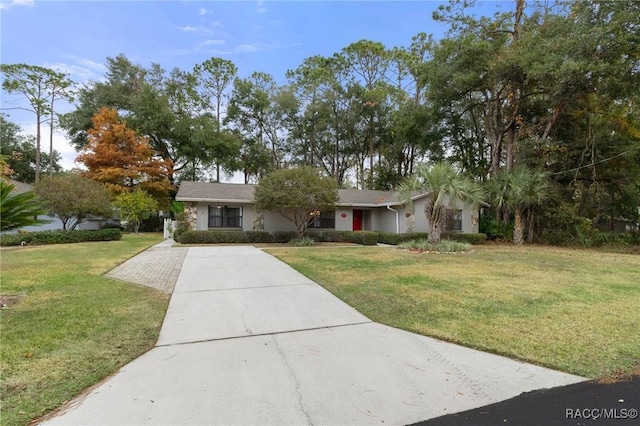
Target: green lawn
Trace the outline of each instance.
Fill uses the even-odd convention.
[[[121,366],[145,352],[154,345],[168,304],[168,295],[153,289],[106,278],[101,275],[146,248],[163,240],[160,234],[125,235],[121,241],[101,242],[27,247],[0,251],[1,270],[2,278],[0,292],[18,302],[0,310],[0,323],[2,338],[0,349],[0,399],[2,403],[1,424],[6,425],[23,425],[57,407],[91,385],[108,376]]]
[[[374,247],[316,248],[281,248],[267,250],[323,286],[373,320],[407,330],[587,377],[598,377],[631,372],[640,365],[640,256],[593,251],[534,246],[475,246],[473,252],[462,254],[415,253],[391,248]]]

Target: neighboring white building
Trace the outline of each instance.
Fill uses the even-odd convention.
[[[270,232],[281,231],[295,231],[295,225],[276,212],[270,211],[257,212],[254,205],[254,191],[255,185],[182,181],[175,199],[184,203],[193,230],[242,230],[246,231],[261,230]],[[418,194],[412,198],[415,215],[408,211],[407,206],[398,200],[397,192],[390,191],[340,189],[338,202],[335,210],[322,212],[317,216],[310,218],[313,222],[309,229],[318,229],[342,231],[356,231],[361,230],[397,233],[414,232],[428,232],[429,228],[424,212],[426,194]],[[479,212],[469,203],[460,203],[451,210],[447,227],[447,231],[466,233],[477,233]]]
[[[46,215],[40,215],[36,218],[49,221],[49,222],[38,225],[28,226],[8,231],[3,231],[3,233],[9,234],[16,233],[21,231],[32,232],[54,230],[63,230],[63,225],[59,218]],[[106,224],[114,222],[114,219],[92,218],[84,221],[76,227],[76,229],[85,230],[94,230],[101,229]],[[12,180],[9,181],[15,188],[12,193],[18,194],[30,191],[33,191],[33,185],[28,184]]]

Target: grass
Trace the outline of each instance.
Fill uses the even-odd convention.
[[[13,296],[7,299],[14,302],[1,310],[0,324],[2,336],[0,351],[0,397],[3,406],[0,421],[3,425],[23,425],[59,406],[88,387],[108,376],[121,366],[145,352],[154,345],[168,304],[168,295],[153,289],[106,278],[102,274],[146,248],[163,240],[160,234],[127,234],[119,241],[39,246],[2,250],[0,254],[2,278],[0,293]]]
[[[472,252],[456,254],[417,253],[391,248],[336,248],[272,249],[271,253],[314,280],[373,320],[410,331],[587,377],[601,377],[632,372],[640,363],[640,256],[596,251],[534,246],[475,246]]]

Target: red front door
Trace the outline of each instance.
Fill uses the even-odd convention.
[[[363,211],[361,210],[353,210],[353,231],[358,231],[362,230],[362,215]]]

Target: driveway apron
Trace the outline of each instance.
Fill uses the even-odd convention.
[[[523,392],[579,382],[582,378],[455,345],[374,323],[315,283],[256,247],[190,247],[181,268],[156,347],[119,370],[116,374],[74,401],[42,424],[53,425],[167,425],[264,424],[401,425],[479,407],[514,397]]]

